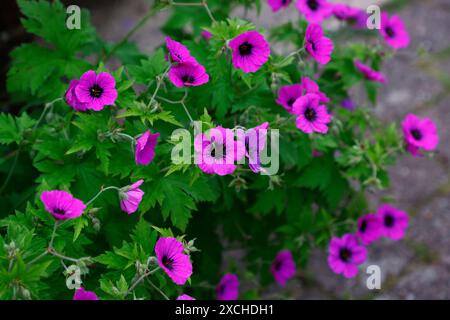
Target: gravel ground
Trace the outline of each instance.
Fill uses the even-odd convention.
[[[367,275],[362,271],[357,279],[348,280],[331,272],[326,263],[326,252],[313,251],[308,269],[303,271],[308,280],[292,281],[287,290],[292,297],[298,299],[372,298],[381,299],[450,299],[450,184],[449,180],[450,138],[449,126],[450,114],[447,99],[450,89],[443,87],[437,79],[450,73],[450,60],[423,61],[416,55],[416,48],[422,47],[435,53],[450,46],[448,34],[450,27],[450,0],[429,0],[425,1],[411,0],[398,13],[404,20],[411,37],[410,49],[403,50],[393,59],[386,63],[383,70],[389,79],[389,85],[382,89],[376,112],[386,122],[400,122],[407,113],[413,112],[418,115],[432,117],[437,123],[441,141],[439,151],[435,157],[415,159],[405,155],[391,170],[392,184],[391,189],[374,197],[375,204],[382,195],[395,196],[398,206],[414,215],[406,239],[400,242],[380,241],[370,247],[367,265],[375,264],[380,266],[382,274],[382,290],[367,290],[365,283]],[[109,1],[107,5],[92,9],[93,20],[101,36],[112,41],[118,41],[146,11],[145,0],[128,1]],[[167,12],[157,16],[133,37],[140,47],[149,53],[163,41],[163,35],[158,28],[167,19]],[[299,14],[293,7],[274,16],[265,5],[260,17],[250,12],[248,17],[258,25],[266,27],[293,19]],[[346,2],[363,8],[372,3],[379,4],[386,1],[355,0]],[[277,289],[269,290],[268,297],[276,297]],[[235,12],[241,16],[243,12]]]

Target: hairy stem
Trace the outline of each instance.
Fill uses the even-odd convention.
[[[114,189],[118,191],[120,190],[120,188],[113,186],[108,186],[110,187],[103,188],[90,200],[86,203],[86,207],[88,206],[93,202],[105,191],[112,189]]]

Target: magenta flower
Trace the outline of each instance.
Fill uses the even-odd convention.
[[[399,240],[403,238],[406,230],[408,226],[408,214],[388,204],[383,204],[378,210],[376,214],[379,218],[381,222],[381,235],[389,238],[393,240]]]
[[[358,272],[358,265],[362,264],[367,259],[367,251],[365,247],[358,244],[357,236],[350,234],[346,234],[340,238],[334,236],[330,242],[329,248],[328,263],[332,271],[338,274],[343,274],[347,278],[352,278],[356,276]]]
[[[158,139],[160,135],[159,133],[151,134],[150,130],[148,130],[136,140],[135,160],[136,164],[141,165],[148,165],[153,159],[155,155],[155,149]]]
[[[73,298],[73,300],[98,300],[98,298],[95,292],[89,291],[87,291],[83,288],[81,287],[75,291]]]
[[[319,97],[319,102],[327,104],[330,100],[326,95],[325,93],[321,92],[319,87],[317,83],[311,79],[307,77],[302,77],[301,79],[301,83],[300,83],[302,91],[302,95],[309,93],[313,93],[318,95]]]
[[[88,109],[88,105],[87,103],[83,103],[79,101],[75,93],[75,89],[80,81],[76,80],[71,80],[68,90],[66,91],[65,98],[66,103],[74,109],[74,110],[79,111],[84,111]]]
[[[377,215],[373,214],[366,214],[358,219],[357,223],[358,227],[357,235],[361,240],[364,245],[368,245],[381,237],[381,220]]]
[[[306,30],[305,41],[305,47],[308,53],[320,64],[327,64],[331,59],[331,55],[334,48],[333,43],[330,39],[324,36],[323,31],[321,26],[317,24],[309,24]]]
[[[108,72],[101,72],[97,75],[92,69],[82,75],[78,83],[74,89],[75,95],[79,102],[86,104],[86,108],[98,111],[102,110],[105,105],[113,105],[117,97],[117,91],[115,87],[116,83],[114,78]]]
[[[228,43],[232,51],[232,60],[234,67],[242,70],[247,73],[258,71],[267,61],[270,54],[270,47],[263,35],[256,31],[247,31],[234,38]]]
[[[119,193],[120,201],[120,205],[122,210],[127,213],[130,214],[134,213],[138,208],[144,194],[144,192],[139,188],[143,183],[145,181],[141,179],[129,186],[122,188]]]
[[[296,125],[299,129],[305,133],[309,134],[315,132],[324,134],[328,132],[328,125],[331,121],[331,116],[328,114],[326,106],[320,104],[320,97],[316,94],[307,94],[297,99],[293,106],[293,111],[297,116]]]
[[[267,1],[273,12],[276,12],[283,8],[287,8],[290,4],[292,0],[269,0]]]
[[[283,250],[278,253],[274,261],[271,266],[271,271],[277,283],[281,285],[281,286],[285,286],[286,282],[290,279],[294,277],[296,272],[296,266],[292,254],[289,250]]]
[[[361,13],[361,9],[349,6],[350,5],[338,3],[332,6],[332,12],[335,17],[339,20],[350,21],[354,21],[358,19],[358,17]]]
[[[60,220],[72,219],[81,216],[86,206],[81,200],[75,198],[70,194],[64,191],[56,190],[46,191],[42,192],[40,198],[44,205],[46,210],[47,211],[52,214],[55,219]]]
[[[217,174],[222,176],[232,174],[236,168],[235,161],[241,160],[245,155],[245,145],[243,141],[239,140],[235,140],[233,131],[219,126],[209,130],[208,134],[200,134],[196,136],[194,143],[196,163],[203,172],[210,174]]]
[[[426,151],[431,151],[435,150],[439,142],[439,138],[436,126],[431,119],[427,118],[421,119],[413,114],[408,114],[405,118],[402,123],[402,127],[405,141],[407,146],[407,150],[414,156],[420,156],[422,155],[419,149],[422,149]]]
[[[209,76],[206,72],[205,68],[201,65],[197,63],[184,63],[176,66],[172,66],[169,71],[168,75],[170,80],[176,87],[199,86],[204,84],[209,81]]]
[[[183,295],[178,296],[176,300],[196,300],[196,299],[186,294],[181,294]]]
[[[234,274],[230,274],[228,273],[223,276],[220,281],[216,288],[216,296],[217,300],[235,300],[238,298],[239,282],[238,277]]]
[[[380,32],[387,44],[395,49],[406,48],[409,44],[410,41],[408,32],[407,32],[403,22],[399,16],[395,16],[389,17],[387,13],[382,13],[381,20],[381,27]]]
[[[248,129],[245,133],[245,137],[240,136],[239,139],[240,141],[244,141],[246,150],[246,155],[249,160],[249,168],[255,173],[262,172],[260,157],[261,152],[265,149],[266,145],[268,128],[270,123],[265,122],[256,127]]]
[[[348,98],[349,99],[346,99],[342,100],[341,105],[344,108],[348,110],[354,110],[355,108],[355,106],[352,100]]]
[[[296,5],[297,9],[303,14],[306,20],[310,23],[315,23],[319,24],[331,15],[334,7],[325,0],[297,0]]]
[[[188,255],[185,254],[183,244],[175,238],[171,237],[161,237],[157,242],[155,246],[155,250],[157,259],[159,265],[173,281],[176,285],[183,285],[192,274],[192,264]]]
[[[201,32],[201,36],[206,40],[209,41],[212,37],[212,33],[206,30],[205,30]]]
[[[277,96],[276,102],[285,108],[288,112],[292,114],[293,112],[293,105],[298,98],[302,95],[302,89],[303,87],[299,84],[292,84],[294,85],[289,85],[283,86],[279,89],[278,94],[278,98]]]
[[[180,43],[176,41],[171,39],[170,37],[166,37],[166,46],[168,50],[171,62],[180,63],[188,63],[197,64],[197,62],[195,58],[191,56],[190,52],[189,51],[185,46]]]
[[[355,66],[364,76],[367,80],[376,82],[385,83],[386,79],[383,73],[378,71],[373,70],[372,68],[362,63],[361,61],[355,60],[354,62]]]

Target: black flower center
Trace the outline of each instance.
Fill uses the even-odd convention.
[[[319,2],[318,4],[317,0],[308,0],[307,3],[308,7],[313,11],[316,11],[319,7]]]
[[[241,56],[247,56],[251,54],[252,52],[253,45],[247,42],[245,42],[239,46],[239,52]]]
[[[291,107],[292,107],[294,103],[296,100],[294,98],[290,98],[287,102],[288,106]]]
[[[170,258],[166,256],[163,256],[162,261],[163,265],[169,270],[172,271],[173,267],[173,260]]]
[[[390,27],[386,27],[385,30],[386,34],[391,38],[392,38],[396,35],[395,34],[394,30]]]
[[[359,227],[360,232],[365,232],[367,228],[367,222],[368,221],[364,220],[363,221],[361,224],[360,229]]]
[[[191,75],[183,75],[181,78],[181,80],[185,83],[194,83],[195,81],[194,77]]]
[[[411,130],[411,133],[415,140],[421,140],[423,136],[422,135],[421,131],[418,130],[418,129],[415,129]]]
[[[339,252],[339,256],[342,261],[344,262],[348,262],[351,258],[352,256],[352,252],[347,248],[341,248]]]
[[[91,87],[89,91],[90,91],[90,96],[94,98],[98,98],[102,95],[103,91],[103,90],[99,85],[95,84],[95,85]]]
[[[305,118],[309,121],[311,122],[313,121],[317,118],[317,114],[316,112],[313,108],[307,107],[304,113]]]
[[[384,225],[387,227],[392,227],[394,224],[395,220],[393,216],[389,214],[386,214],[384,218]]]
[[[57,208],[52,211],[56,214],[63,215],[67,214],[66,213],[66,212],[65,210],[60,208]]]
[[[214,158],[221,159],[225,159],[226,155],[225,145],[214,144],[211,151],[211,156]]]
[[[274,266],[274,268],[277,272],[278,271],[280,270],[282,266],[282,262],[281,261],[277,261]]]

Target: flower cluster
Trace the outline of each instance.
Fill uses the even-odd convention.
[[[278,93],[277,103],[284,107],[287,111],[297,117],[296,123],[298,128],[302,131],[309,134],[314,132],[321,133],[328,133],[328,125],[331,121],[331,117],[328,113],[325,103],[329,102],[329,98],[325,94],[321,92],[317,83],[307,77],[303,77],[300,84],[295,84],[281,87]]]
[[[332,16],[341,21],[345,21],[349,24],[358,29],[362,29],[366,27],[367,20],[368,16],[366,12],[362,9],[341,3],[332,3],[325,0],[297,0],[295,6],[309,24],[320,24],[327,19]],[[387,44],[395,49],[406,48],[409,44],[409,35],[400,17],[394,15],[390,17],[387,13],[383,12],[381,18],[381,26],[380,33]],[[280,0],[269,0],[267,1],[273,12],[276,12],[289,6],[292,1]]]
[[[166,41],[166,46],[169,53],[169,59],[172,64],[168,74],[170,81],[177,87],[199,86],[209,82],[209,76],[206,72],[205,68],[193,57],[185,46],[167,36]]]
[[[357,230],[356,234],[346,234],[340,238],[334,237],[330,240],[329,250],[328,263],[332,271],[338,274],[342,274],[347,278],[351,278],[357,275],[358,271],[358,266],[366,261],[367,257],[367,251],[366,246],[383,236],[393,240],[400,240],[405,236],[405,232],[408,226],[408,214],[388,204],[384,204],[379,208],[375,214],[367,214],[359,218],[357,224]]]

